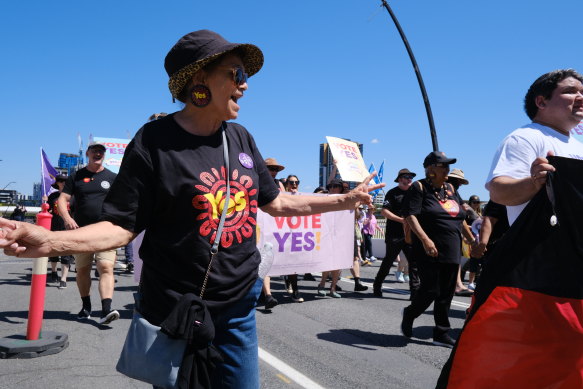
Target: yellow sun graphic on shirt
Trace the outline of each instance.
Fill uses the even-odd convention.
[[[239,244],[252,237],[256,224],[257,200],[250,200],[257,192],[257,188],[252,188],[253,184],[252,178],[246,175],[239,175],[238,169],[234,169],[231,174],[230,183],[229,204],[220,244],[224,248],[230,247],[236,240]],[[204,185],[195,185],[196,189],[203,193],[195,196],[192,200],[192,204],[195,209],[203,211],[195,219],[203,221],[199,229],[201,236],[209,238],[209,242],[213,244],[216,236],[221,214],[223,210],[226,198],[226,171],[223,166],[219,171],[214,168],[209,172],[202,172],[199,177]]]

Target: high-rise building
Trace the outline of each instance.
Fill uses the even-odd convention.
[[[59,169],[66,169],[67,176],[68,175],[77,170],[78,166],[83,163],[82,158],[78,154],[60,153],[58,164]]]
[[[327,142],[323,144],[320,144],[319,181],[319,185],[324,187],[327,185],[328,179],[332,170],[334,165],[333,163],[334,159],[329,146]],[[364,158],[363,148],[363,144],[356,142],[361,154]],[[350,189],[352,189],[360,183],[354,182],[349,182]],[[335,178],[341,178],[338,172],[336,172]],[[344,139],[350,141],[350,139]]]
[[[15,190],[11,190],[3,189],[5,190],[0,190],[0,203],[3,204],[14,204],[17,202],[18,198],[18,192]]]
[[[33,192],[32,199],[40,204],[42,200],[42,188],[41,183],[34,183],[33,186]]]

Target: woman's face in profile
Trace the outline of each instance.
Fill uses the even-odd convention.
[[[206,85],[211,91],[211,103],[205,108],[206,112],[216,115],[219,120],[229,120],[236,119],[240,108],[239,101],[248,87],[246,80],[240,84],[237,84],[236,80],[241,81],[240,75],[245,72],[245,70],[242,59],[237,54],[230,54],[223,57],[218,64],[215,65],[210,72],[206,74]]]

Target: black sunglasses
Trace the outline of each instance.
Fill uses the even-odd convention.
[[[274,166],[268,166],[268,170],[270,171],[277,172],[279,171],[279,168]]]
[[[287,180],[287,183],[291,185],[299,185],[300,183],[300,181],[299,180],[295,181]]]
[[[240,86],[248,81],[248,74],[241,69],[243,68],[237,67],[233,69],[232,70],[233,80],[237,86]]]
[[[400,177],[407,179],[412,179],[415,177],[412,175],[405,174],[400,176]]]

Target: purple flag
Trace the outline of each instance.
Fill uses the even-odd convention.
[[[48,196],[52,190],[51,185],[56,181],[56,177],[58,174],[57,170],[53,167],[43,149],[41,147],[41,182],[42,196]]]

